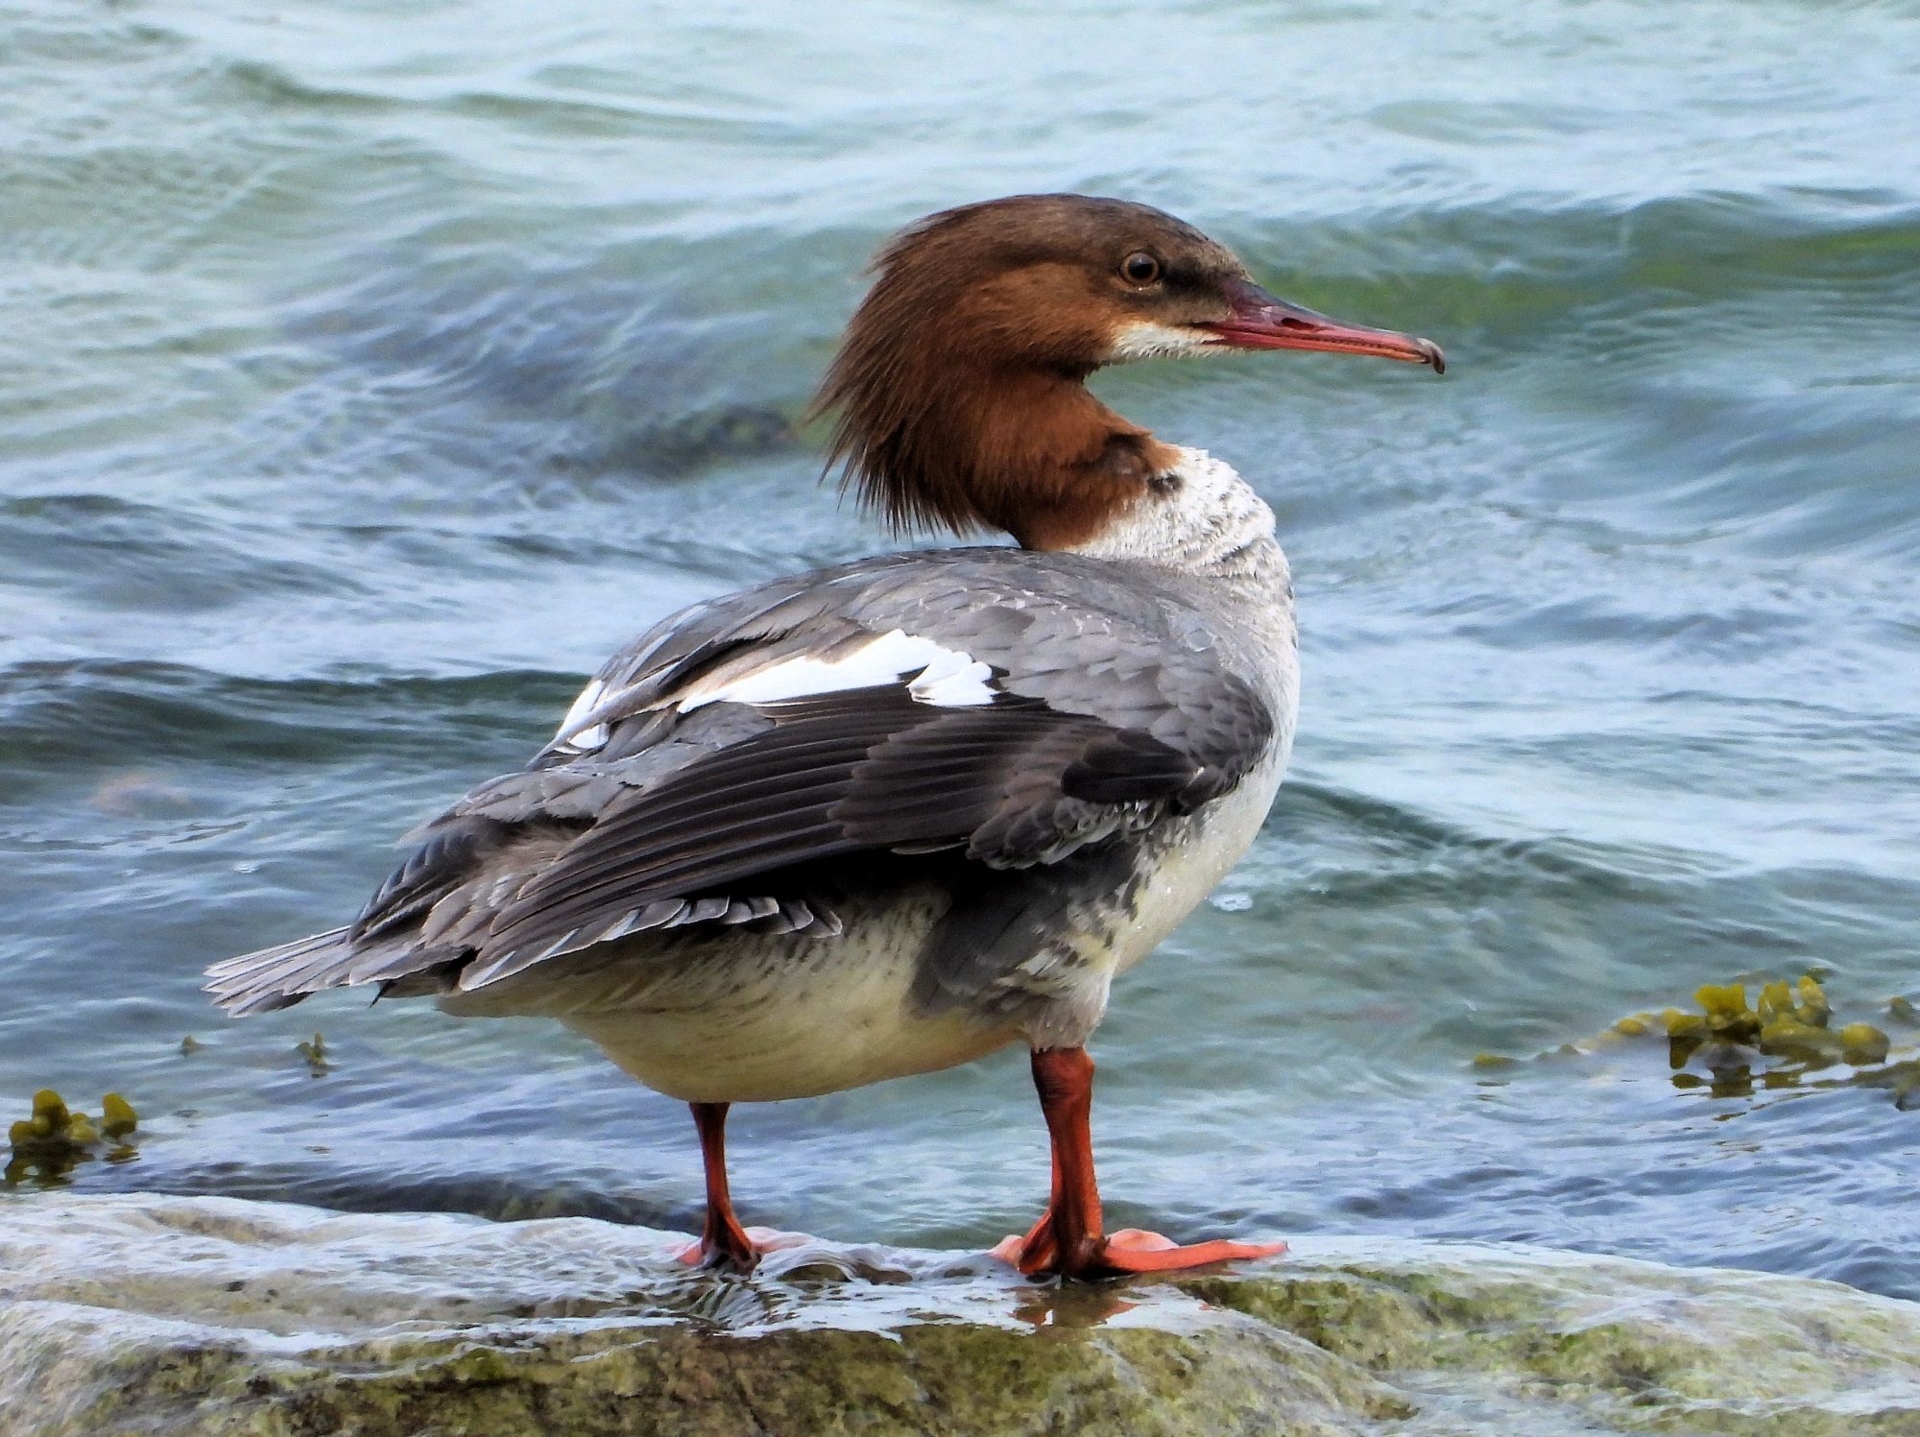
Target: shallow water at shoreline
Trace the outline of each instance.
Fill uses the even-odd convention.
[[[522,762],[602,655],[666,610],[738,583],[873,551],[888,541],[817,485],[819,436],[797,420],[878,239],[925,209],[997,192],[1068,187],[1159,202],[1232,244],[1272,289],[1327,312],[1431,335],[1449,350],[1448,376],[1309,355],[1137,367],[1096,381],[1123,413],[1233,461],[1274,503],[1299,583],[1307,690],[1294,772],[1253,855],[1154,961],[1122,981],[1100,1042],[1102,1171],[1116,1216],[1173,1230],[1512,1238],[1678,1261],[1750,1264],[1920,1296],[1919,1117],[1871,1086],[1796,1087],[1725,1098],[1675,1086],[1658,1043],[1487,1072],[1477,1053],[1531,1058],[1713,982],[1824,972],[1842,1016],[1871,1018],[1920,983],[1920,634],[1911,593],[1920,540],[1920,153],[1909,143],[1920,17],[1913,7],[1606,3],[1531,7],[984,5],[967,15],[903,4],[845,30],[795,6],[653,14],[611,5],[535,31],[520,7],[13,6],[0,76],[0,846],[0,1097],[20,1110],[43,1084],[88,1108],[117,1088],[144,1114],[139,1160],[82,1165],[73,1182],[509,1213],[563,1209],[690,1225],[698,1179],[686,1115],[540,1023],[475,1024],[339,996],[232,1026],[196,990],[205,961],[342,921],[393,858],[388,842],[473,781]],[[1046,1183],[1041,1131],[1017,1054],[969,1070],[735,1116],[735,1185],[752,1221],[896,1243],[982,1244],[1029,1222]],[[293,1045],[320,1028],[334,1061],[316,1078]]]

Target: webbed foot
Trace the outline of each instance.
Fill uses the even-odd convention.
[[[1050,1211],[1024,1236],[1008,1236],[991,1250],[991,1255],[1015,1266],[1026,1276],[1056,1275],[1084,1280],[1116,1277],[1148,1272],[1182,1271],[1218,1263],[1278,1256],[1287,1250],[1286,1242],[1258,1243],[1216,1240],[1183,1246],[1160,1234],[1131,1228],[1081,1241],[1072,1259],[1063,1262]]]
[[[763,1227],[745,1228],[733,1224],[704,1234],[700,1240],[689,1245],[677,1255],[677,1260],[688,1267],[729,1268],[743,1274],[752,1271],[763,1255],[808,1241],[804,1236]]]

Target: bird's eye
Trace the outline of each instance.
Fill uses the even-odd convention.
[[[1160,262],[1150,253],[1142,251],[1130,254],[1120,265],[1121,275],[1130,283],[1143,286],[1153,283],[1161,276],[1162,268]]]

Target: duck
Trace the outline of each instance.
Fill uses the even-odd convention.
[[[831,417],[826,470],[893,530],[999,540],[896,552],[797,574],[695,604],[660,621],[601,666],[525,768],[480,783],[435,818],[350,924],[212,965],[206,988],[234,1016],[278,1009],[332,988],[372,986],[377,998],[430,997],[455,1017],[546,1016],[587,1037],[630,1076],[689,1107],[704,1159],[706,1221],[686,1261],[748,1272],[779,1239],[742,1227],[729,1192],[724,1128],[731,1104],[804,1098],[952,1067],[1024,1043],[1051,1149],[1050,1198],[1035,1225],[992,1250],[1029,1277],[1089,1280],[1272,1256],[1286,1244],[1104,1230],[1090,1130],[1095,1065],[1087,1049],[1118,977],[1150,954],[1247,851],[1266,818],[1293,745],[1299,684],[1292,583],[1270,508],[1230,465],[1123,419],[1085,387],[1104,365],[1250,351],[1328,351],[1445,368],[1431,340],[1336,320],[1268,294],[1229,249],[1160,209],[1116,198],[1030,193],[964,205],[925,217],[888,240],[820,386],[814,414]]]

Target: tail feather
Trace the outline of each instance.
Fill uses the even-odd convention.
[[[310,993],[349,982],[351,946],[345,926],[298,940],[230,958],[208,967],[205,989],[214,996],[219,1006],[235,1017],[292,1006]]]

